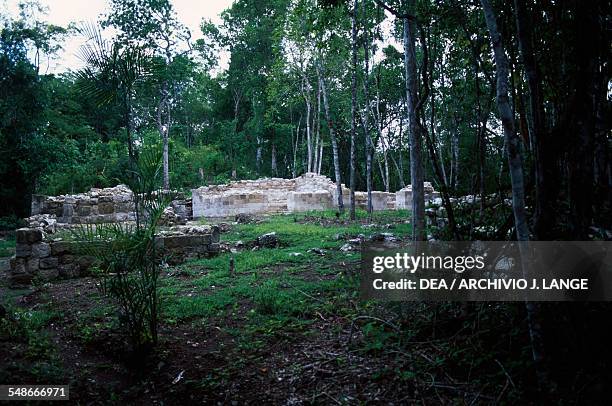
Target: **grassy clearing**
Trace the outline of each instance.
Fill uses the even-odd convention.
[[[342,398],[347,387],[361,388],[361,399],[371,399],[370,394],[388,390],[385,399],[397,401],[393,388],[400,386],[413,395],[456,403],[461,399],[473,400],[479,397],[492,404],[501,391],[508,402],[521,400],[522,381],[529,375],[529,347],[526,338],[523,306],[511,304],[471,304],[465,308],[455,303],[383,303],[359,300],[359,253],[340,251],[347,238],[386,231],[405,238],[410,232],[407,213],[378,212],[369,225],[361,211],[357,222],[347,222],[346,214],[337,219],[334,211],[268,217],[257,223],[234,225],[230,232],[222,234],[222,242],[243,241],[246,246],[262,234],[276,232],[282,246],[275,249],[245,249],[236,253],[223,253],[214,258],[191,261],[165,270],[160,282],[162,336],[158,354],[163,362],[156,361],[149,378],[167,386],[182,369],[189,377],[183,386],[184,393],[219,394],[220,399],[235,396],[238,383],[250,388],[274,387],[279,400],[295,388],[304,399],[317,399],[319,383],[324,380],[336,398],[351,403],[349,398]],[[16,334],[21,340],[20,361],[38,353],[36,378],[52,371],[60,375],[49,339],[50,326],[59,316],[67,328],[63,334],[74,347],[96,357],[89,361],[89,369],[105,380],[111,366],[114,378],[123,368],[115,362],[117,316],[94,288],[95,281],[67,281],[65,288],[60,284],[49,287],[48,297],[36,296],[44,303],[50,302],[49,297],[61,298],[54,307],[44,306],[33,309]],[[506,373],[511,375],[516,387],[508,387]],[[235,261],[235,273],[230,275],[230,258]],[[323,254],[312,252],[312,248],[323,249]],[[29,376],[25,368],[19,375]],[[263,392],[256,390],[258,398]]]
[[[426,387],[434,376],[445,381],[447,373],[459,375],[478,366],[482,370],[474,385],[488,385],[489,380],[504,383],[505,375],[498,362],[518,370],[524,368],[529,358],[524,339],[524,326],[516,327],[503,337],[490,333],[501,325],[516,326],[516,319],[523,317],[521,307],[503,303],[492,307],[478,304],[472,312],[476,318],[461,319],[462,308],[459,304],[399,303],[382,304],[373,301],[363,302],[358,299],[358,252],[343,252],[339,250],[349,237],[387,231],[404,238],[410,234],[407,212],[376,212],[369,225],[364,212],[358,212],[358,222],[347,222],[347,213],[337,218],[334,211],[272,216],[258,223],[233,226],[231,231],[221,236],[223,241],[247,243],[268,232],[276,232],[282,247],[275,249],[246,250],[233,254],[225,253],[213,258],[189,262],[175,269],[183,278],[169,277],[162,279],[163,321],[170,324],[190,324],[196,328],[207,328],[213,323],[217,328],[236,338],[235,359],[247,359],[255,352],[288,340],[302,341],[321,334],[316,323],[344,320],[331,329],[344,353],[329,363],[342,372],[352,357],[363,357],[373,364],[370,379],[374,382],[388,380]],[[230,256],[235,259],[235,276],[229,274]],[[211,389],[228,377],[217,376]],[[325,249],[324,256],[309,251],[314,248]],[[389,353],[397,354],[392,362],[386,359]],[[517,391],[508,397],[521,396]],[[494,345],[495,351],[487,350]]]
[[[262,222],[251,224],[236,225],[229,233],[223,235],[223,241],[235,242],[239,241],[248,242],[265,233],[276,232],[282,247],[274,249],[245,250],[234,254],[224,253],[214,258],[192,261],[179,267],[180,274],[189,276],[188,280],[175,278],[165,278],[162,285],[162,295],[164,302],[164,319],[172,323],[183,320],[203,319],[214,316],[222,316],[235,310],[235,303],[245,303],[258,315],[308,318],[315,312],[331,308],[334,295],[343,290],[356,290],[355,280],[344,276],[338,264],[345,262],[357,262],[360,254],[353,252],[346,253],[338,250],[345,242],[341,235],[355,236],[385,231],[390,231],[400,235],[409,232],[409,224],[397,223],[391,231],[386,224],[397,220],[398,212],[377,212],[372,221],[372,227],[357,222],[346,224],[347,213],[337,219],[334,211],[299,214],[271,216]],[[235,276],[229,275],[229,263],[232,256],[235,262]],[[325,250],[325,256],[309,251],[315,248]],[[359,211],[359,218],[364,219],[367,213]],[[315,222],[317,218],[326,222],[323,226]]]

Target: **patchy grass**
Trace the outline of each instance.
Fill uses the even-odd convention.
[[[145,365],[146,376],[134,377],[135,373],[121,357],[121,339],[115,334],[117,316],[98,292],[95,278],[68,280],[32,291],[12,295],[10,300],[22,302],[23,311],[35,311],[21,337],[38,336],[43,344],[22,344],[41,354],[41,361],[53,359],[52,353],[35,349],[52,347],[66,356],[63,366],[71,381],[71,391],[81,403],[158,403],[162,399],[170,403],[230,403],[326,403],[359,404],[377,399],[380,403],[494,403],[499,399],[511,404],[522,401],[524,382],[530,380],[529,355],[523,308],[512,304],[477,304],[464,316],[460,304],[360,302],[358,295],[359,253],[339,251],[347,238],[387,231],[406,238],[410,232],[407,212],[376,212],[371,222],[361,210],[357,222],[349,222],[347,212],[337,218],[334,211],[268,216],[258,223],[234,225],[229,233],[222,234],[222,242],[251,242],[264,233],[276,232],[282,246],[276,249],[245,249],[236,253],[223,253],[214,258],[191,261],[165,270],[160,280],[160,341],[156,357]],[[0,339],[1,352],[10,351],[10,340]],[[236,272],[230,276],[229,259],[233,258]],[[178,384],[171,384],[183,370],[185,374]],[[18,355],[27,366],[27,352]],[[17,376],[28,376],[23,370]]]
[[[0,238],[0,258],[7,257],[9,257],[13,255],[15,251],[15,237],[11,235],[8,236],[4,238]]]
[[[63,372],[58,352],[51,339],[51,336],[46,329],[61,318],[61,314],[47,306],[42,306],[35,310],[18,308],[6,301],[3,305],[7,311],[7,317],[0,319],[0,353],[6,352],[7,354],[2,362],[3,366],[0,370],[0,382],[11,382],[11,375],[25,375],[36,381],[49,382],[55,382]]]

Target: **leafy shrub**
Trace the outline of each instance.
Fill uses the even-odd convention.
[[[164,209],[169,205],[172,198],[169,193],[162,193],[158,188],[161,165],[161,154],[158,148],[141,150],[139,159],[126,182],[134,194],[134,205],[136,213],[136,224],[118,224],[85,225],[76,232],[74,238],[79,241],[81,251],[96,258],[102,281],[100,285],[102,293],[114,299],[118,307],[119,321],[126,331],[131,343],[132,349],[136,354],[146,353],[156,345],[158,317],[160,304],[159,300],[158,283],[159,269],[156,255],[155,236],[157,225]]]
[[[19,228],[24,227],[27,225],[26,221],[14,215],[4,217],[0,217],[0,231],[13,231]]]

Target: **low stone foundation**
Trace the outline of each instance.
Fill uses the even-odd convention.
[[[29,286],[35,280],[43,282],[51,281],[60,278],[68,278],[82,275],[93,265],[95,259],[79,252],[78,245],[82,243],[54,239],[44,233],[41,228],[23,228],[16,231],[16,249],[15,256],[10,260],[9,283],[13,286]],[[160,233],[156,239],[156,245],[160,258],[165,260],[172,264],[177,264],[189,259],[206,257],[219,253],[219,230],[217,226],[184,227],[179,226]]]

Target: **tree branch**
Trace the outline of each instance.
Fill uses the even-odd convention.
[[[416,20],[416,19],[413,15],[406,13],[401,13],[395,9],[386,4],[380,0],[375,0],[375,1],[378,6],[383,8],[388,11],[394,15],[398,18],[412,20]]]

